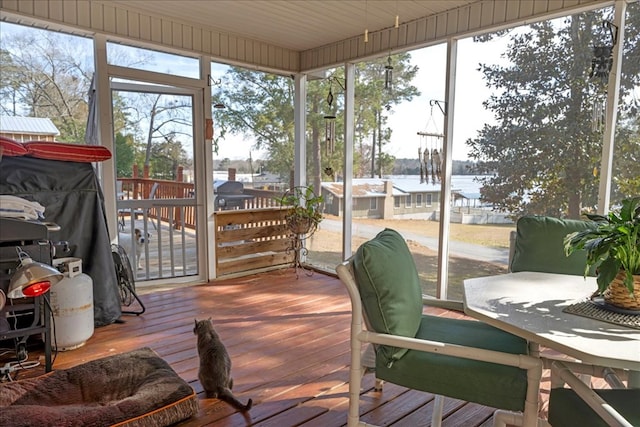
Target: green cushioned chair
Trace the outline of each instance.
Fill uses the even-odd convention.
[[[526,426],[535,426],[537,422],[538,396],[542,367],[540,359],[528,355],[527,341],[478,321],[424,315],[421,285],[413,259],[403,237],[394,230],[385,229],[373,239],[364,243],[353,257],[336,268],[338,275],[347,288],[352,302],[351,356],[348,427],[365,426],[359,420],[359,394],[363,371],[361,356],[362,343],[374,343],[376,352],[375,372],[377,378],[409,388],[498,408],[502,415],[508,414],[510,420]],[[438,396],[431,425],[441,425],[442,398]]]
[[[594,227],[592,221],[561,219],[545,216],[525,216],[518,219],[516,226],[516,234],[512,257],[510,263],[511,272],[530,271],[577,275],[584,275],[586,263],[586,251],[577,251],[568,257],[565,255],[563,238],[568,234]]]
[[[640,426],[640,389],[609,389],[593,390],[575,376],[563,363],[557,361],[552,364],[552,379],[559,378],[563,380],[552,386],[549,402],[549,423],[554,427],[569,427],[578,426],[601,427],[619,426],[623,427]],[[569,384],[571,388],[563,388],[563,383]]]

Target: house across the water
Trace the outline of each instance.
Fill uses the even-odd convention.
[[[441,203],[441,183],[429,181],[421,182],[418,177],[407,178],[379,179],[374,178],[358,179],[352,179],[352,210],[354,218],[439,220],[439,215]],[[482,207],[479,201],[479,192],[476,196],[478,200],[470,201],[470,195],[454,189],[451,196],[452,203],[451,222],[480,224],[487,223],[509,223],[513,222],[505,214],[494,212],[490,208]],[[342,182],[322,182],[322,192],[325,202],[325,213],[338,216],[342,216],[344,209],[343,199],[344,195]]]
[[[433,219],[434,214],[439,211],[440,203],[440,184],[422,183],[416,180],[373,179],[353,179],[352,201],[353,217],[362,218],[372,218],[389,219],[400,216],[404,218],[410,218]],[[342,202],[344,195],[342,182],[322,182],[322,194],[325,200],[325,212],[332,215],[341,216],[345,208]]]

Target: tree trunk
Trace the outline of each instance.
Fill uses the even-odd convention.
[[[156,97],[154,102],[150,113],[149,124],[149,128],[148,132],[144,166],[148,168],[150,165],[150,161],[152,142],[153,132],[154,134],[155,117],[157,113],[157,104],[160,98],[160,95]]]

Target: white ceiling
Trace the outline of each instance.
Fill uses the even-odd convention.
[[[102,34],[112,40],[181,53],[208,56],[218,62],[251,67],[277,73],[313,72],[402,51],[415,49],[459,38],[579,12],[591,8],[612,4],[613,0],[97,0],[0,0],[0,19],[24,24],[87,34]],[[368,42],[363,38],[368,29]]]
[[[281,0],[218,0],[212,1],[190,0],[174,1],[132,0],[116,0],[108,3],[120,5],[127,9],[135,9],[169,17],[176,20],[255,40],[296,51],[303,51],[327,45],[364,34],[365,28],[371,32],[395,26],[395,16],[398,16],[399,24],[411,22],[427,16],[438,14],[470,4],[480,0]]]

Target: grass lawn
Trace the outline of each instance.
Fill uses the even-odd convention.
[[[507,272],[507,265],[479,261],[461,257],[449,256],[448,291],[447,298],[461,300],[462,296],[462,284],[464,279],[474,277],[502,274]],[[489,225],[455,224],[451,223],[451,240],[476,244],[487,247],[508,249],[510,232],[516,229],[514,224],[506,225],[501,224]],[[324,230],[318,230],[309,242],[309,262],[315,265],[324,266],[329,269],[333,269],[341,261],[342,245],[342,239],[341,234]],[[414,241],[409,241],[408,245],[413,255],[425,294],[435,296],[437,273],[437,252],[426,247]],[[392,228],[402,233],[413,233],[429,237],[437,238],[439,223],[434,221],[420,220],[391,220],[355,219],[356,223],[371,225],[381,228],[386,227]],[[367,239],[354,237],[352,247],[354,251]]]

